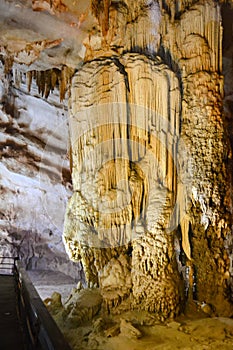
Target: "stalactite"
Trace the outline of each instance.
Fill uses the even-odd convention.
[[[14,62],[14,58],[13,55],[8,54],[4,59],[4,72],[6,75],[9,74],[12,68]]]
[[[51,89],[51,70],[48,70],[45,75],[45,92],[44,94],[46,99],[47,99],[50,93]]]
[[[39,78],[38,93],[42,95],[42,97],[44,96],[45,86],[45,73],[44,71],[40,71],[39,74]]]
[[[27,84],[27,88],[29,93],[31,91],[31,87],[33,75],[33,72],[32,71],[28,71],[26,74]]]
[[[52,69],[51,72],[51,90],[55,90],[54,89],[57,83],[58,79],[58,73],[57,69]]]
[[[59,82],[60,97],[60,101],[62,101],[64,99],[66,90],[66,76],[64,66],[61,71]]]
[[[32,81],[32,79],[35,79],[38,87],[38,93],[40,94],[47,99],[50,93],[50,92],[54,90],[56,86],[58,86],[60,93],[60,99],[62,102],[65,98],[65,95],[70,86],[70,81],[74,73],[74,70],[65,66],[60,70],[55,68],[44,71],[28,71],[26,74],[28,91],[30,92],[31,85]]]
[[[20,87],[22,80],[22,71],[21,73],[18,69],[14,69],[12,70],[13,74],[13,79],[14,83],[17,88],[21,88]]]

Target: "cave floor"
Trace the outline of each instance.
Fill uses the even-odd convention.
[[[73,350],[84,350],[86,349],[93,350],[176,350],[180,349],[187,350],[217,350],[219,347],[222,350],[233,350],[233,320],[225,318],[206,318],[193,320],[186,319],[182,323],[174,321],[167,324],[156,324],[152,326],[136,326],[141,331],[142,335],[141,339],[136,339],[120,334],[116,336],[107,337],[102,334],[93,333],[93,329],[91,324],[74,329],[70,329],[61,327]]]
[[[77,284],[73,278],[61,272],[48,270],[28,270],[27,272],[31,280],[42,300],[49,298],[54,291],[55,291],[61,294],[63,303],[67,299],[70,294],[72,288],[77,286]]]
[[[93,305],[93,298],[88,290],[76,292],[77,296],[77,301],[76,306],[74,296],[63,305],[54,304],[54,308],[50,306],[50,310],[55,320],[73,349],[76,350],[174,350],[182,349],[187,350],[215,350],[219,348],[222,350],[233,350],[233,319],[224,317],[209,316],[202,311],[196,308],[196,303],[187,313],[182,315],[174,321],[170,321],[163,323],[159,322],[154,315],[146,312],[134,310],[114,315],[107,314],[101,310],[87,321],[84,317],[88,315],[88,305]],[[140,336],[137,338],[131,328],[131,326],[140,332]],[[73,306],[73,311],[67,316],[66,311]],[[122,320],[126,320],[123,324],[122,328]],[[77,295],[82,295],[82,299]]]
[[[182,315],[174,321],[165,323],[161,323],[152,319],[150,314],[137,311],[132,311],[110,316],[100,312],[88,321],[77,324],[70,322],[69,316],[64,319],[64,313],[71,291],[75,289],[76,282],[67,275],[51,271],[29,271],[29,275],[42,299],[50,298],[54,291],[60,293],[63,306],[59,306],[49,310],[63,333],[70,344],[73,350],[162,350],[215,350],[219,348],[222,350],[233,350],[233,319],[222,317],[210,317],[204,313],[197,309],[195,305],[184,315]],[[141,337],[137,339],[126,332],[115,332],[114,327],[120,324],[122,319],[127,320],[141,332]],[[85,304],[82,309],[86,311],[86,304],[88,304],[88,293],[85,291]],[[96,329],[97,324],[102,324],[102,328]],[[84,320],[85,312],[82,317]],[[90,304],[93,302],[90,298]],[[75,312],[74,321],[76,316]]]
[[[22,330],[21,325],[19,321],[17,307],[17,299],[15,285],[15,280],[13,276],[0,275],[0,349],[5,350],[10,350],[14,349],[21,350],[26,349]]]

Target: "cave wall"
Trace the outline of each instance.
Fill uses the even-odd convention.
[[[93,11],[99,22],[99,31],[86,40],[86,61],[73,78],[69,105],[73,169],[72,174],[74,192],[68,204],[64,232],[64,237],[71,259],[82,260],[88,282],[99,285],[108,309],[117,310],[135,307],[157,312],[161,319],[172,317],[182,309],[182,305],[195,299],[209,303],[215,307],[217,314],[232,315],[232,305],[229,301],[231,281],[231,215],[231,148],[226,130],[227,124],[223,112],[222,37],[221,13],[219,2],[203,1],[120,2],[92,1]]]
[[[1,153],[0,192],[1,196],[0,207],[1,216],[0,221],[0,256],[19,256],[28,269],[60,271],[78,279],[80,278],[81,265],[69,262],[62,240],[63,220],[67,200],[72,188],[70,174],[70,169],[68,151],[68,139],[67,108],[65,103],[60,103],[59,90],[55,89],[48,100],[43,99],[39,94],[34,78],[31,84],[31,92],[28,91],[26,75],[16,71],[6,74],[1,64],[1,76],[0,95],[1,107],[0,112],[1,118],[0,127]]]

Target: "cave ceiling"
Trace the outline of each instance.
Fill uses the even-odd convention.
[[[99,2],[88,0],[1,0],[0,5],[0,56],[3,61],[6,70],[13,68],[18,69],[22,72],[33,71],[45,71],[54,68],[61,70],[64,66],[68,67],[75,70],[84,59],[86,49],[83,43],[86,38],[90,37],[97,32],[99,27],[97,22],[92,13],[94,4]],[[233,6],[233,0],[220,0],[219,2]]]
[[[14,68],[20,67],[20,71],[37,70],[47,70],[53,68],[61,69],[64,65],[75,69],[83,59],[84,52],[83,41],[89,34],[95,24],[95,20],[91,13],[91,2],[86,0],[58,0],[54,1],[46,0],[1,0],[0,5],[0,54],[5,62],[5,67]]]

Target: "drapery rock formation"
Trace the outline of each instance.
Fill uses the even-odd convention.
[[[131,276],[132,284],[127,287],[128,293],[122,293],[122,283],[118,282],[118,296],[108,290],[106,297],[110,304],[114,301],[129,296],[131,287],[135,296],[139,299],[142,292],[147,294],[145,300],[148,309],[155,312],[153,302],[156,288],[159,295],[156,300],[167,299],[166,294],[156,280],[157,288],[152,286],[155,276],[159,276],[160,283],[165,277],[165,270],[170,269],[175,280],[180,278],[173,268],[174,261],[170,233],[162,232],[168,222],[172,212],[175,200],[176,176],[176,144],[172,138],[177,138],[179,128],[180,93],[178,80],[173,72],[158,59],[152,61],[145,56],[138,54],[125,54],[117,64],[112,58],[86,63],[82,71],[78,72],[73,80],[71,107],[71,121],[73,176],[74,194],[70,201],[65,230],[65,240],[68,234],[67,242],[71,241],[71,251],[75,258],[85,254],[84,266],[88,278],[93,284],[97,282],[97,273],[101,274],[100,287],[105,291],[105,282],[103,278],[103,270],[109,265],[107,276],[111,282],[111,274],[115,276],[115,266],[118,262],[118,256],[122,252],[126,257],[118,277],[124,281],[130,279],[123,271],[125,267],[130,275],[130,270],[136,270]],[[179,303],[179,297],[172,287],[170,304]],[[163,95],[163,90],[167,94],[165,103],[157,104],[158,98]],[[146,102],[141,93],[145,89],[154,93],[155,97],[145,95]],[[80,249],[75,250],[73,244],[75,239],[81,243]],[[155,249],[148,250],[148,243]],[[159,257],[159,265],[153,262]],[[92,257],[94,265],[89,268]],[[108,289],[114,288],[109,282]],[[120,63],[125,71],[120,71]],[[103,95],[103,102],[98,98]],[[168,159],[163,158],[168,152]],[[132,258],[129,256],[132,248]],[[171,101],[168,107],[167,100]]]
[[[36,122],[39,135],[32,130],[35,117],[26,112],[31,105],[36,82],[40,94],[50,102],[39,102],[41,109],[64,120],[62,105],[69,96],[70,150],[70,161],[72,172],[73,193],[67,206],[64,231],[64,241],[71,260],[82,262],[89,287],[99,286],[106,310],[115,313],[132,308],[142,309],[157,313],[161,320],[174,316],[194,299],[212,305],[218,315],[233,315],[231,300],[232,290],[232,215],[231,164],[232,132],[227,130],[232,126],[232,1],[197,0],[133,1],[92,0],[91,2],[71,1],[28,0],[23,2],[2,1],[0,6],[3,25],[1,29],[1,85],[3,156],[2,160],[4,203],[17,203],[18,214],[22,209],[21,198],[29,198],[17,184],[15,192],[8,196],[12,171],[35,178],[37,170],[47,178],[38,191],[52,191],[45,208],[55,208],[48,203],[60,201],[60,195],[52,196],[57,188],[71,195],[70,190],[53,182],[53,174],[58,181],[60,173],[68,175],[68,164],[57,169],[57,145],[64,150],[64,140],[69,137],[61,131],[49,138],[49,145],[45,139],[46,132],[43,118]],[[48,221],[38,208],[37,216],[44,225],[36,223],[35,241],[39,230],[47,232],[43,225],[51,229]],[[21,215],[18,226],[32,227],[31,216]],[[15,215],[15,210],[3,208],[4,216]],[[29,170],[19,166],[17,161],[30,163]],[[19,88],[21,80],[31,95]],[[3,229],[16,218],[3,221]],[[51,93],[58,88],[60,94],[55,99]],[[61,215],[56,212],[55,217],[62,227]],[[17,189],[26,195],[17,197]],[[35,207],[41,207],[35,200]]]
[[[229,287],[230,280],[229,267],[229,253],[226,249],[231,240],[231,222],[232,208],[229,182],[231,182],[230,149],[224,124],[224,118],[222,109],[223,89],[222,68],[222,37],[221,18],[219,5],[211,1],[195,4],[185,13],[181,17],[178,27],[172,18],[163,25],[161,30],[164,52],[169,51],[173,61],[177,62],[181,70],[182,85],[183,89],[181,138],[185,142],[186,150],[190,158],[192,169],[190,183],[192,190],[191,202],[186,209],[182,208],[186,215],[180,221],[182,238],[189,242],[191,248],[191,264],[190,271],[193,275],[196,290],[195,294],[199,298],[215,305],[218,312],[227,312],[228,307],[223,300]],[[181,176],[185,179],[186,166],[184,165],[180,168]],[[185,197],[187,192],[183,190],[181,203],[188,201]]]
[[[92,1],[93,11],[99,22],[100,32],[86,42],[87,51],[85,64],[75,75],[72,82],[70,104],[70,121],[73,170],[72,174],[74,193],[69,202],[66,217],[64,236],[71,259],[82,260],[88,282],[98,283],[108,308],[117,308],[137,307],[158,313],[161,319],[174,316],[182,307],[185,289],[189,301],[193,299],[203,300],[215,306],[217,314],[232,315],[232,308],[228,300],[231,282],[229,251],[231,238],[230,150],[223,113],[222,42],[222,32],[220,6],[214,1],[144,2],[123,2],[119,3]]]

